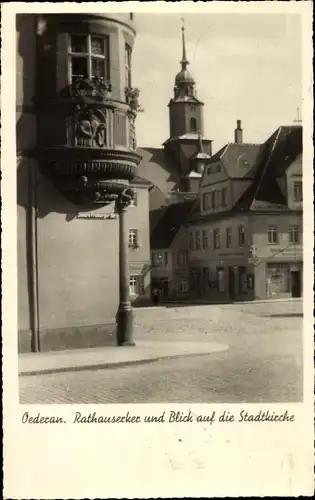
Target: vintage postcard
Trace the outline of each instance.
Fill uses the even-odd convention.
[[[157,2],[41,3],[11,3],[2,5],[2,66],[1,91],[2,139],[2,212],[4,472],[4,498],[126,498],[312,496],[314,489],[313,247],[313,143],[312,2]]]

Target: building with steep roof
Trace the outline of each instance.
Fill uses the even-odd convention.
[[[177,202],[183,199],[185,194],[197,194],[199,190],[199,185],[202,175],[198,166],[200,158],[197,154],[203,154],[205,161],[212,155],[211,145],[212,141],[204,136],[203,110],[204,104],[197,96],[196,82],[187,68],[189,64],[186,54],[185,29],[182,25],[182,50],[181,69],[175,77],[173,96],[168,103],[169,113],[169,136],[160,148],[139,148],[138,152],[143,157],[139,167],[139,174],[150,181],[152,185],[150,193],[150,209],[156,209],[166,204]]]
[[[303,229],[302,221],[303,205],[302,170],[302,126],[281,126],[261,145],[241,143],[240,120],[235,133],[236,143],[228,144],[213,156],[204,172],[200,188],[200,210],[191,215],[189,221],[190,250],[189,254],[190,272],[190,290],[192,295],[216,301],[243,300],[279,296],[298,296],[302,295],[303,253],[302,237]]]

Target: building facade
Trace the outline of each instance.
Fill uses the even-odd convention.
[[[128,292],[132,282],[128,275],[135,276],[145,286],[136,288],[136,297],[145,288],[149,288],[150,276],[145,269],[150,263],[148,212],[148,184],[137,174],[141,157],[136,150],[135,120],[138,109],[138,89],[132,87],[132,53],[136,36],[133,14],[123,13],[106,15],[78,14],[18,15],[16,20],[17,36],[17,57],[16,106],[18,234],[18,318],[20,351],[57,349],[105,344],[108,339],[115,339],[117,324],[130,310]],[[128,249],[129,229],[138,229],[141,235],[141,247]],[[127,209],[128,204],[134,204],[135,191],[139,203]],[[127,304],[125,312],[119,309],[122,303]]]
[[[239,122],[235,135],[238,141],[223,148],[211,158],[202,180],[200,196],[201,202],[199,214],[195,213],[189,222],[190,250],[189,254],[190,270],[190,288],[191,296],[204,298],[210,301],[221,301],[248,300],[281,297],[298,297],[302,295],[303,283],[303,198],[302,175],[302,127],[280,127],[262,146],[240,143]]]

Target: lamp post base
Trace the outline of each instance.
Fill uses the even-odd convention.
[[[117,328],[116,332],[117,344],[119,346],[134,346],[136,345],[133,339],[133,312],[131,308],[126,310],[127,309],[120,309],[119,307],[116,317]]]

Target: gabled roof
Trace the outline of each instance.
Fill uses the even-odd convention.
[[[198,141],[199,137],[199,133],[195,132],[190,132],[179,136],[175,136],[170,138],[166,140],[163,144],[165,144],[172,141],[179,140],[187,140]],[[212,141],[204,136],[201,136],[202,141],[205,142],[212,142]]]
[[[175,203],[150,212],[150,243],[151,249],[155,250],[169,248],[176,235],[181,227],[186,221],[196,202],[195,200],[178,203]]]
[[[170,191],[175,185],[179,183],[179,178],[177,173],[177,169],[166,160],[163,148],[138,148],[137,153],[141,155],[142,159],[138,167],[138,176],[147,179],[151,184],[155,186],[163,193]]]
[[[268,138],[266,142],[259,147],[256,145],[245,145],[256,147],[248,149],[253,159],[255,156],[255,162],[245,178],[252,178],[248,175],[255,176],[253,181],[229,212],[231,215],[253,211],[261,211],[265,212],[280,211],[290,211],[285,197],[279,186],[277,179],[285,174],[286,170],[292,163],[302,152],[302,126],[281,126]],[[226,212],[221,212],[214,214],[210,214],[203,216],[192,214],[190,218],[190,222],[204,222],[218,219],[226,217]],[[210,164],[218,160],[223,157],[230,146],[243,146],[241,145],[227,145],[215,154],[211,159]],[[235,152],[239,153],[241,149],[231,148],[235,159]]]
[[[261,145],[257,144],[239,143],[229,143],[223,150],[220,158],[227,171],[229,178],[254,178],[255,174],[255,168]]]

